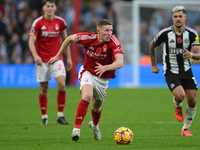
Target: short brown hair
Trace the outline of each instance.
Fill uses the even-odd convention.
[[[56,4],[56,0],[44,0],[43,5],[43,6],[46,5],[47,1],[48,2]]]
[[[113,24],[110,20],[106,19],[99,19],[101,20],[97,21],[96,26],[99,27],[103,26],[104,25],[113,25]]]

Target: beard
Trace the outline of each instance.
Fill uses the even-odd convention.
[[[175,25],[177,28],[181,28],[182,26],[182,24],[178,25],[175,24]]]

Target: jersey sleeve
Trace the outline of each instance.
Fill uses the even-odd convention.
[[[161,30],[154,38],[153,40],[156,45],[159,46],[163,41],[164,43],[164,37],[165,33],[164,30]]]
[[[192,46],[198,45],[199,46],[200,46],[199,37],[197,33],[195,34],[194,35],[194,43],[193,41]]]
[[[60,21],[60,23],[61,31],[62,31],[66,30],[67,26],[67,25],[64,19]]]
[[[30,30],[29,35],[32,35],[37,36],[38,35],[39,27],[39,22],[36,20],[35,20],[32,25]]]
[[[87,44],[92,38],[96,38],[92,35],[90,35],[86,32],[79,32],[81,33],[77,33],[75,38],[75,42],[79,44],[86,45],[87,45]]]
[[[111,37],[111,39],[113,42],[113,49],[112,47],[113,51],[113,55],[115,55],[119,53],[123,53],[123,52],[120,42],[115,34],[114,33]]]

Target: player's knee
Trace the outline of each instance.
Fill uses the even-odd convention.
[[[176,101],[178,102],[182,102],[184,100],[185,96],[185,94],[179,94],[175,96]]]
[[[89,93],[84,93],[84,95],[82,95],[82,99],[87,100],[85,101],[91,102],[93,96],[92,93],[87,92]]]
[[[192,99],[194,100],[188,100],[188,106],[192,108],[194,108],[195,107],[197,102],[196,99]]]

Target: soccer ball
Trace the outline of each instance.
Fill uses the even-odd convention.
[[[133,134],[131,130],[129,128],[125,127],[121,127],[117,129],[114,134],[114,138],[116,143],[119,144],[130,144],[133,140]]]

